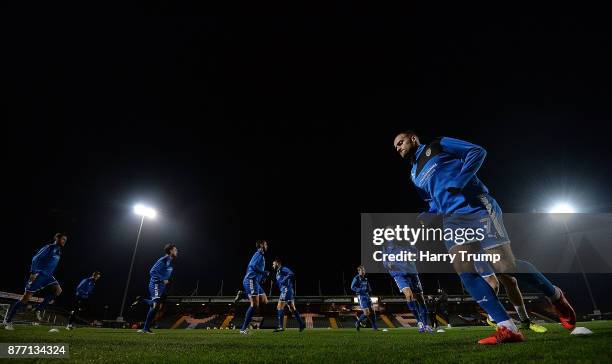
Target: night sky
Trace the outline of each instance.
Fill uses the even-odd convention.
[[[414,128],[425,140],[445,134],[485,146],[489,155],[479,175],[506,212],[527,212],[544,209],[559,197],[572,200],[585,212],[611,212],[612,198],[609,188],[612,145],[605,124],[612,120],[611,34],[592,17],[568,10],[566,14],[509,14],[483,18],[472,12],[463,16],[397,10],[395,17],[363,16],[346,4],[335,7],[340,16],[234,17],[136,17],[71,20],[29,17],[4,24],[2,89],[5,219],[5,251],[9,256],[0,267],[3,291],[22,292],[32,255],[59,230],[70,236],[56,275],[66,292],[60,303],[69,301],[79,280],[97,269],[104,273],[95,296],[118,312],[139,222],[131,207],[141,201],[159,209],[159,218],[145,221],[129,297],[147,292],[148,271],[168,241],[179,245],[172,294],[189,294],[200,280],[200,294],[216,295],[223,278],[227,296],[239,288],[256,239],[267,239],[270,244],[268,262],[278,255],[297,273],[297,294],[317,294],[319,279],[324,294],[342,293],[342,271],[349,281],[359,260],[359,212],[415,212],[423,207],[410,183],[406,166],[395,155],[392,143],[397,131]],[[159,3],[142,11],[150,15],[184,11]]]

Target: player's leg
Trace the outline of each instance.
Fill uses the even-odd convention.
[[[151,334],[152,332],[150,328],[153,321],[161,305],[161,300],[165,289],[165,285],[161,283],[157,282],[150,282],[149,287],[149,292],[150,290],[152,304],[151,304],[144,323],[142,329],[138,331],[141,333],[147,333]]]
[[[475,267],[480,276],[488,283],[495,293],[497,295],[499,295],[499,288],[500,284],[498,279],[494,272],[493,268],[491,266],[488,262],[475,262]],[[486,321],[488,325],[494,328],[497,328],[497,324],[491,315],[487,314],[487,318]]]
[[[244,321],[240,331],[241,333],[246,334],[250,323],[254,314],[259,307],[260,299],[260,295],[263,294],[263,291],[257,282],[253,279],[248,279],[242,282],[250,301],[250,304],[246,312]],[[267,303],[267,297],[266,300]]]
[[[487,249],[487,253],[492,254],[499,254],[501,260],[492,264],[496,272],[503,274],[509,274],[516,275],[512,273],[521,272],[515,276],[535,287],[543,293],[549,300],[559,316],[561,324],[567,329],[574,329],[576,321],[576,315],[574,310],[560,289],[552,284],[537,268],[527,261],[515,259],[509,243],[504,245]]]
[[[277,326],[274,332],[284,331],[284,323],[283,325],[284,317],[284,309],[287,303],[285,300],[285,298],[281,292],[277,306]]]
[[[554,286],[537,268],[528,261],[515,259],[515,258],[508,240],[509,236],[503,223],[502,213],[501,209],[495,200],[488,196],[483,195],[482,200],[487,210],[490,223],[493,228],[498,241],[495,239],[482,243],[482,247],[487,253],[494,254],[499,254],[502,260],[492,263],[496,273],[505,273],[515,275],[512,273],[521,272],[515,277],[522,279],[542,292],[549,300],[557,312],[559,316],[561,323],[566,329],[572,329],[575,327],[576,317],[574,310],[564,296],[563,292],[559,288]]]
[[[418,326],[420,331],[424,325],[423,320],[421,316],[421,311],[419,310],[418,303],[410,287],[405,287],[401,289],[401,290],[405,297],[407,302],[408,307],[413,314],[417,322],[417,326]]]
[[[423,290],[418,274],[414,273],[409,275],[409,280],[412,292],[417,302],[417,308],[420,314],[424,328],[426,332],[432,333],[433,331],[430,326],[428,318],[429,314],[427,309],[427,305],[423,294]]]
[[[299,325],[299,331],[302,332],[305,328],[305,324],[300,315],[296,307],[293,299],[292,299],[288,301],[288,307],[290,311],[294,316]]]
[[[51,287],[51,292],[46,295],[43,299],[41,303],[36,306],[36,317],[40,322],[42,319],[42,314],[45,309],[49,303],[57,298],[62,292],[62,288],[59,284],[54,277],[54,280],[56,282],[46,285]]]
[[[413,292],[416,298],[421,317],[423,318],[424,328],[425,332],[432,333],[433,333],[433,330],[431,325],[430,327],[429,313],[427,308],[427,304],[423,294],[422,291],[417,292]],[[433,320],[432,322],[431,320],[432,324],[433,326]]]
[[[26,306],[32,296],[34,292],[30,292],[26,291],[20,299],[18,300],[11,306],[6,315],[3,324],[5,325],[5,329],[10,330],[14,329],[12,324],[14,316],[18,312],[20,308]]]
[[[476,271],[473,262],[464,262],[460,259],[456,259],[453,265],[468,293],[473,297],[483,310],[493,318],[497,323],[497,331],[492,335],[477,342],[480,344],[496,344],[506,342],[516,342],[525,340],[522,335],[505,310],[494,291],[490,286]],[[471,254],[475,254],[480,250],[480,246],[469,242],[468,244],[456,245],[450,248],[448,252],[458,254],[462,251]]]
[[[375,310],[372,305],[372,303],[370,300],[370,315],[368,315],[368,319],[370,320],[372,327],[373,330],[378,330],[376,321],[377,319]]]
[[[513,305],[521,322],[521,328],[531,330],[538,333],[543,333],[548,332],[546,328],[540,325],[533,323],[530,318],[526,309],[524,301],[516,278],[502,273],[499,278],[505,289],[510,301]]]
[[[68,320],[67,329],[72,329],[73,327],[74,320],[78,314],[81,309],[81,303],[82,303],[80,298],[76,297],[71,311]]]

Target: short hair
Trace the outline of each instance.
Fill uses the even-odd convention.
[[[416,136],[417,138],[419,137],[417,133],[415,131],[411,130],[405,130],[398,132],[395,136],[404,134],[410,136]]]
[[[92,275],[92,276],[101,275],[101,272],[99,271],[94,271]]]
[[[175,244],[167,244],[164,246],[164,250],[166,254],[170,254],[171,250],[177,247],[176,246]]]
[[[281,264],[282,262],[280,258],[276,257],[273,261],[273,262],[277,262],[277,263]]]
[[[357,270],[365,270],[365,267],[363,265],[359,265],[357,268]]]
[[[266,243],[266,241],[264,240],[257,240],[256,243],[256,248],[258,249],[262,247],[263,247],[264,243]]]
[[[60,233],[57,233],[54,235],[54,239],[58,239],[62,237],[67,237],[66,233],[64,233],[58,232]]]

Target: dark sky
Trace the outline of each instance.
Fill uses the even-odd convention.
[[[3,133],[6,233],[11,259],[0,266],[3,290],[21,292],[32,254],[58,230],[71,235],[56,275],[70,296],[76,282],[96,268],[104,272],[98,293],[114,310],[118,310],[139,221],[131,212],[134,202],[145,202],[159,208],[159,218],[145,223],[129,296],[145,292],[149,268],[166,242],[175,242],[180,247],[180,259],[176,261],[174,294],[187,294],[200,279],[200,294],[216,294],[223,278],[227,295],[239,287],[256,238],[271,242],[270,258],[280,255],[298,275],[298,292],[316,294],[319,279],[324,293],[340,293],[342,271],[350,278],[359,258],[359,212],[414,212],[421,208],[408,179],[408,171],[393,153],[392,140],[398,129],[416,129],[424,139],[445,135],[466,139],[483,146],[490,152],[480,175],[506,212],[524,212],[544,208],[560,195],[576,202],[585,211],[608,212],[612,209],[612,195],[609,191],[611,152],[607,124],[612,118],[611,36],[595,10],[587,12],[505,14],[503,10],[485,18],[469,11],[465,15],[386,9],[389,16],[358,15],[354,8],[342,3],[335,8],[339,16],[231,17],[135,17],[70,20],[48,17],[16,19],[3,25],[2,109],[4,114]],[[190,11],[158,3],[141,11],[149,15]]]

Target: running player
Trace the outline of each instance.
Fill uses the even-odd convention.
[[[178,255],[178,249],[175,244],[167,244],[164,248],[165,255],[158,259],[150,270],[150,280],[148,288],[150,293],[151,298],[148,300],[144,299],[140,301],[150,304],[150,308],[147,315],[142,329],[138,330],[138,333],[153,334],[150,327],[158,311],[161,307],[161,301],[173,272],[173,262]]]
[[[265,270],[265,260],[264,255],[268,247],[266,240],[258,240],[256,243],[256,251],[252,257],[247,267],[247,271],[243,281],[243,287],[250,300],[250,305],[246,312],[245,319],[240,331],[241,334],[247,334],[249,325],[254,314],[257,310],[260,304],[267,304],[267,296],[259,283],[268,276],[269,272]]]
[[[301,332],[305,329],[305,325],[294,303],[294,290],[293,285],[294,273],[288,268],[284,266],[279,258],[276,258],[273,262],[273,269],[277,270],[276,277],[276,281],[280,291],[277,307],[277,318],[278,322],[277,327],[274,332],[284,331],[284,327],[283,323],[284,319],[284,309],[286,305],[289,309],[289,311],[293,314],[299,325],[299,331]]]
[[[429,314],[427,308],[427,304],[424,297],[422,287],[416,267],[415,263],[410,261],[400,262],[385,260],[383,264],[396,283],[399,289],[405,296],[408,308],[410,309],[417,321],[418,331],[421,333],[427,332],[432,334],[433,330],[429,324]],[[402,246],[391,240],[387,240],[383,245],[383,252],[389,254],[394,254],[403,251],[412,251],[417,249],[413,245]]]
[[[8,311],[4,321],[5,329],[10,330],[14,330],[12,322],[17,311],[29,301],[34,293],[46,287],[50,287],[51,291],[35,309],[37,319],[41,322],[43,312],[47,304],[56,298],[61,294],[62,290],[58,282],[53,275],[54,272],[59,262],[61,254],[61,248],[64,247],[67,241],[67,235],[63,233],[58,233],[54,235],[54,241],[42,247],[32,259],[29,278],[23,296],[17,301],[13,305]]]
[[[375,312],[372,306],[372,302],[370,297],[371,287],[366,276],[365,268],[361,265],[357,267],[358,274],[354,278],[351,285],[351,289],[357,294],[360,307],[363,312],[358,318],[355,324],[356,331],[360,331],[361,323],[368,319],[371,324],[373,329],[377,331],[376,317]]]
[[[79,313],[79,312],[84,310],[84,306],[90,297],[93,292],[96,283],[101,276],[101,272],[95,271],[91,276],[83,279],[77,287],[75,297],[75,301],[72,310],[68,319],[68,324],[66,328],[69,330],[73,329],[73,323],[75,318]]]
[[[515,271],[528,272],[525,277],[547,296],[559,315],[562,325],[568,329],[575,327],[576,315],[560,289],[556,287],[529,262],[515,259],[510,248],[510,241],[501,219],[501,210],[496,201],[489,195],[489,191],[476,175],[484,160],[486,153],[482,147],[463,141],[447,137],[436,139],[427,145],[421,144],[415,132],[407,131],[397,135],[394,140],[394,146],[398,154],[412,163],[411,178],[419,194],[429,205],[429,212],[435,214],[444,214],[444,227],[455,230],[469,228],[476,230],[482,228],[483,222],[492,228],[486,239],[477,244],[468,243],[460,245],[451,240],[445,242],[450,253],[466,252],[475,254],[483,249],[490,254],[498,254],[502,259],[492,265],[495,271],[501,273],[509,273]],[[498,328],[495,334],[478,342],[482,344],[524,341],[523,337],[502,306],[495,293],[487,283],[476,271],[472,262],[463,262],[457,259],[454,266],[468,292],[495,321]]]

